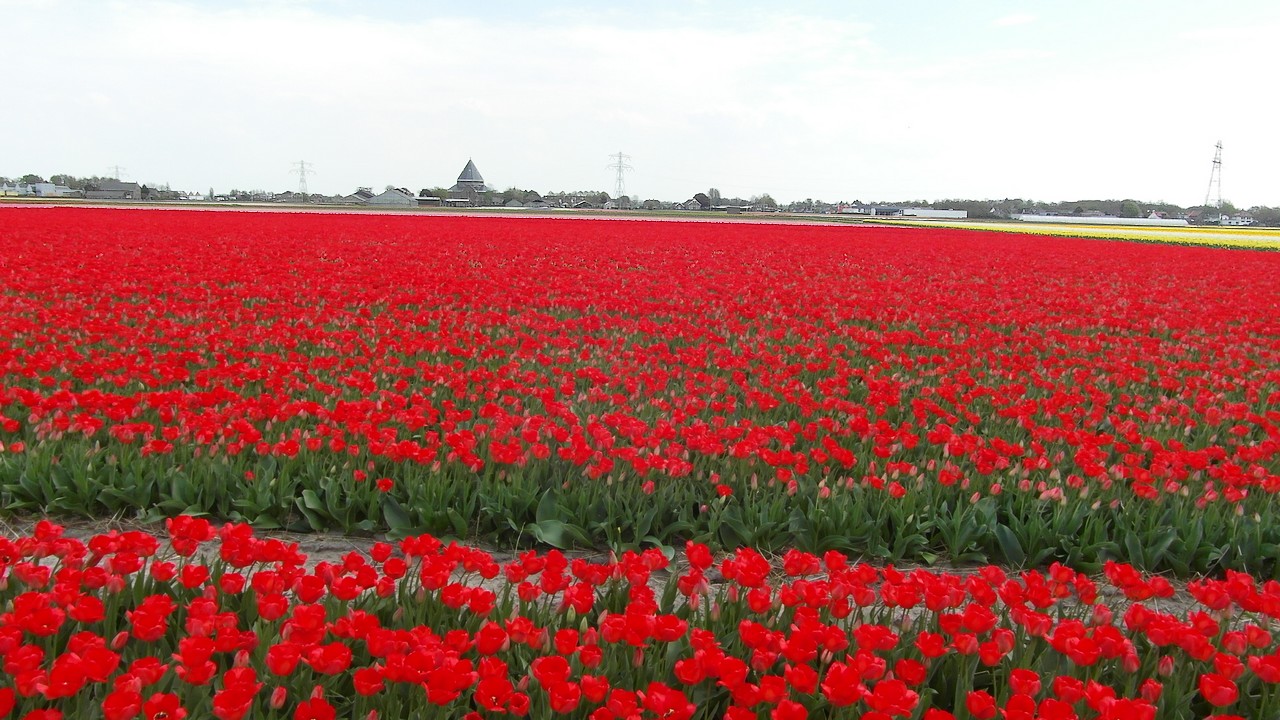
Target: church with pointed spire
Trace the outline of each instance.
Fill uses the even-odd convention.
[[[490,192],[491,189],[486,186],[483,178],[472,160],[468,159],[467,163],[458,177],[456,184],[449,189],[449,202],[457,203],[479,204],[485,193]]]

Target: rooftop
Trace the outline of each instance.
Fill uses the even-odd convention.
[[[467,163],[463,170],[458,177],[457,183],[476,183],[483,184],[484,180],[472,160],[468,159]]]

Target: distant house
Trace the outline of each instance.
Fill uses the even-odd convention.
[[[513,198],[505,203],[503,207],[512,208],[522,208],[526,207],[525,203]]]
[[[903,208],[869,205],[848,205],[839,207],[838,212],[844,214],[851,214],[875,216],[900,216],[904,214]]]
[[[374,197],[374,193],[369,188],[360,188],[353,193],[342,198],[343,203],[356,204],[365,204],[370,198]]]
[[[1228,226],[1250,226],[1255,224],[1256,220],[1252,215],[1246,212],[1242,212],[1229,215],[1223,215],[1221,219],[1221,224]]]
[[[699,210],[703,209],[703,205],[696,199],[690,199],[676,206],[678,209],[689,210]]]
[[[170,189],[165,189],[143,185],[142,188],[142,196],[144,200],[153,201],[174,201],[181,199],[181,192]]]
[[[445,205],[444,199],[434,194],[430,188],[422,188],[417,195],[416,199],[419,206],[433,206],[437,207]]]
[[[915,217],[941,219],[966,219],[969,213],[965,210],[935,209],[932,208],[904,208],[901,215]]]
[[[142,188],[138,183],[130,182],[123,182],[116,180],[105,180],[100,182],[95,186],[89,186],[84,194],[87,199],[108,200],[142,200]]]
[[[368,198],[365,204],[373,206],[394,207],[418,207],[418,202],[415,196],[409,190],[402,188],[391,188],[378,195]]]
[[[29,184],[24,182],[17,182],[13,183],[0,183],[0,197],[27,197],[34,196],[34,192]]]
[[[456,183],[449,190],[449,198],[450,204],[458,205],[465,204],[476,205],[480,204],[484,194],[490,191],[472,160],[468,159],[467,163],[457,179]]]
[[[82,193],[69,187],[48,182],[41,182],[39,183],[32,183],[28,186],[32,194],[37,197],[82,197]]]

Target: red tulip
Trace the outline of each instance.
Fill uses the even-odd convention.
[[[804,705],[790,700],[781,700],[770,712],[770,716],[771,720],[805,720],[808,716],[808,712]]]
[[[989,720],[995,716],[997,712],[997,708],[995,700],[988,692],[980,691],[971,691],[966,695],[965,702],[966,708],[971,715],[979,720]]]
[[[322,698],[314,698],[300,702],[295,711],[293,717],[294,720],[335,720],[336,716],[336,710],[331,704]]]
[[[188,712],[182,705],[177,695],[172,693],[155,693],[143,705],[143,714],[146,720],[182,720],[187,716]]]
[[[1009,683],[1012,690],[1017,693],[1033,696],[1039,694],[1041,687],[1041,680],[1039,674],[1031,670],[1020,668],[1016,668],[1010,671]]]
[[[1239,693],[1236,684],[1230,679],[1215,673],[1208,673],[1199,675],[1198,687],[1200,694],[1208,702],[1216,707],[1222,707],[1232,704],[1238,699]]]
[[[103,717],[107,720],[131,720],[139,715],[143,709],[143,699],[140,693],[129,690],[115,690],[107,695],[102,702]],[[4,703],[0,702],[0,717],[5,717],[12,709],[12,703],[6,710]]]

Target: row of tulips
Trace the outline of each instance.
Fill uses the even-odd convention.
[[[920,221],[891,219],[876,221],[900,225],[911,225],[923,227],[950,227],[1034,235],[1045,235],[1139,242],[1209,246],[1233,248],[1249,248],[1274,251],[1280,249],[1280,232],[1266,227],[1185,226],[1181,227],[1092,225],[1073,223],[977,222],[959,221]]]
[[[260,526],[362,533],[418,530],[493,541],[638,548],[696,541],[723,547],[835,549],[888,561],[957,561],[1039,566],[1056,560],[1094,572],[1110,559],[1186,576],[1232,568],[1263,577],[1280,576],[1280,527],[1272,509],[1280,483],[1280,331],[1273,308],[1280,288],[1280,254],[1005,236],[943,229],[819,227],[29,208],[0,208],[0,501],[13,510],[94,516],[207,514]]]
[[[1176,588],[1164,579],[1113,563],[1096,579],[1061,566],[1012,574],[991,565],[951,574],[853,563],[837,551],[816,555],[794,550],[771,560],[748,548],[719,556],[693,542],[674,561],[655,550],[591,559],[531,551],[501,559],[486,551],[418,534],[326,562],[310,562],[295,543],[257,536],[249,526],[181,516],[168,520],[165,535],[114,531],[79,540],[44,520],[29,535],[0,541],[0,717],[180,720],[185,717],[326,719],[428,717],[744,718],[991,719],[1274,717],[1280,710],[1280,640],[1271,629],[1280,614],[1280,584],[1236,573]]]

